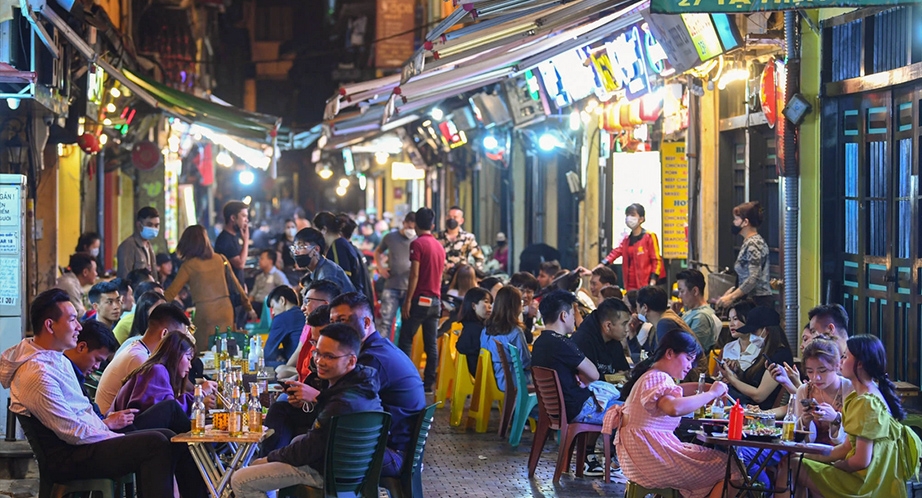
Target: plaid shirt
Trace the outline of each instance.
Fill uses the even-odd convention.
[[[459,233],[453,242],[448,239],[447,232],[443,231],[438,234],[438,240],[442,245],[446,254],[446,260],[445,267],[443,272],[444,278],[449,278],[450,273],[455,267],[461,263],[469,263],[469,259],[473,256],[475,268],[482,269],[484,261],[484,255],[477,242],[474,235],[459,228]]]

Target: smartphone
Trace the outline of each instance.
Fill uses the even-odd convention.
[[[284,390],[287,391],[289,385],[284,381],[279,380],[275,382]]]
[[[766,362],[766,367],[770,366],[771,365],[775,363],[763,352],[761,355],[765,360]]]
[[[720,368],[721,368],[725,369],[726,367],[725,361],[721,359],[717,359],[716,361]]]

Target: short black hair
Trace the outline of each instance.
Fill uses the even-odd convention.
[[[625,215],[629,215],[633,213],[640,217],[645,217],[645,208],[640,203],[634,203],[630,205],[625,209]]]
[[[411,222],[415,223],[416,221],[416,216],[415,212],[410,212],[405,215],[403,222]]]
[[[268,258],[272,261],[273,265],[277,264],[278,252],[273,249],[265,249],[260,252],[260,255],[265,254],[267,254]]]
[[[531,290],[536,292],[540,289],[540,285],[534,275],[526,271],[521,271],[512,275],[508,285],[524,290]]]
[[[70,302],[70,297],[65,291],[58,288],[52,288],[41,293],[34,298],[30,306],[30,321],[34,335],[38,335],[43,332],[44,324],[45,320],[50,319],[54,321],[59,320],[63,313],[57,303]]]
[[[326,295],[329,301],[333,300],[342,293],[339,285],[332,281],[327,279],[322,279],[311,282],[307,290],[312,290]]]
[[[157,253],[155,257],[156,265],[161,265],[170,262],[172,262],[172,257],[167,253]]]
[[[539,273],[542,272],[550,276],[554,276],[561,271],[561,265],[555,260],[542,262],[539,266]]]
[[[647,286],[638,290],[636,300],[638,309],[642,306],[646,305],[650,311],[659,312],[665,312],[668,306],[668,297],[665,290],[659,287],[653,286]]]
[[[151,206],[145,206],[138,211],[136,215],[136,221],[140,222],[146,219],[155,218],[155,217],[159,218],[160,216],[159,211],[155,207]]]
[[[483,279],[479,282],[479,287],[489,291],[497,284],[504,284],[503,279],[499,277],[495,276],[490,276]]]
[[[344,305],[348,305],[351,310],[363,310],[369,316],[373,318],[373,307],[371,303],[364,294],[356,292],[347,292],[339,295],[331,301],[329,305],[331,309],[338,306]]]
[[[297,232],[295,237],[296,241],[303,242],[301,243],[316,245],[323,256],[326,252],[326,243],[322,233],[318,230],[314,228],[308,227],[309,228],[304,228]]]
[[[567,291],[558,289],[550,292],[543,297],[539,305],[539,311],[546,325],[547,324],[552,324],[556,322],[560,313],[572,309],[573,304],[578,300],[575,295]]]
[[[448,209],[448,213],[449,212],[453,210],[457,210],[462,212],[462,216],[464,214],[464,210],[459,206],[457,205],[453,205]]]
[[[136,302],[139,298],[143,294],[150,291],[157,292],[157,289],[163,289],[160,283],[149,281],[143,281],[136,286],[133,286],[134,289],[133,296]]]
[[[605,321],[612,322],[616,320],[619,313],[631,314],[630,310],[622,300],[615,298],[607,298],[600,303],[594,312],[598,314],[598,321],[600,324]]]
[[[162,325],[169,330],[178,329],[178,325],[190,326],[191,322],[185,314],[183,310],[173,303],[162,303],[154,308],[150,315],[148,322],[149,326],[154,323]]]
[[[310,314],[307,319],[307,324],[313,327],[318,327],[325,326],[330,324],[330,305],[321,305],[313,311]]]
[[[116,283],[118,288],[118,292],[120,296],[124,296],[128,294],[132,289],[130,284],[127,279],[117,278],[112,281]]]
[[[703,274],[699,270],[690,268],[680,271],[676,276],[676,281],[685,280],[686,289],[690,290],[696,286],[699,290],[700,293],[703,297],[705,289],[705,279]]]
[[[239,212],[248,208],[247,204],[240,201],[230,201],[225,203],[222,210],[225,223],[229,223],[232,216],[239,214]]]
[[[118,283],[111,281],[102,281],[93,285],[89,291],[88,296],[90,303],[98,303],[101,295],[119,291]]]
[[[90,319],[82,322],[82,329],[78,336],[78,342],[85,342],[89,351],[93,351],[101,349],[105,349],[112,354],[118,350],[119,344],[112,331],[107,325],[94,319]]]
[[[82,273],[83,271],[92,267],[96,260],[89,253],[83,252],[78,252],[70,255],[68,267],[72,273],[73,271],[74,275]]]
[[[592,275],[599,277],[600,283],[607,285],[617,285],[618,282],[616,273],[611,269],[606,266],[601,266],[592,270]]]
[[[628,291],[623,295],[628,299],[629,304],[630,302],[631,311],[634,312],[636,311],[637,303],[637,292],[636,288]]]
[[[125,278],[127,279],[132,288],[136,289],[141,282],[147,281],[152,278],[152,272],[147,268],[138,268],[128,272]]]
[[[828,321],[834,324],[836,328],[847,332],[849,319],[848,315],[843,306],[836,304],[824,304],[815,307],[808,312],[808,316],[811,320],[816,317],[821,320]]]
[[[298,297],[296,292],[288,285],[280,285],[273,289],[268,295],[266,301],[268,303],[272,303],[280,298],[284,298],[289,303],[300,307],[300,300]]]
[[[418,229],[425,230],[432,230],[435,216],[434,212],[430,208],[426,207],[422,207],[417,210],[415,214],[416,218],[416,224]]]
[[[358,355],[361,348],[363,337],[352,327],[343,323],[331,324],[323,328],[319,335],[338,341],[340,349],[354,355]]]

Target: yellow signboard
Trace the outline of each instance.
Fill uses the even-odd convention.
[[[687,259],[688,247],[686,232],[688,219],[688,164],[686,156],[684,142],[663,142],[661,146],[662,184],[662,254],[664,259]]]

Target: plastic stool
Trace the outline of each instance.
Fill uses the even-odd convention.
[[[117,480],[104,478],[96,479],[76,480],[63,483],[55,483],[52,488],[50,495],[51,498],[63,498],[69,494],[78,493],[86,493],[99,492],[102,498],[125,498],[124,488],[126,484],[130,484],[134,485],[134,474],[129,474]]]
[[[458,340],[461,327],[461,323],[455,323],[450,330],[439,338],[439,363],[437,371],[437,376],[434,401],[437,403],[441,402],[440,407],[444,406],[444,403],[451,398],[454,383],[457,373],[455,366],[455,362],[457,354],[456,344]]]
[[[658,495],[664,498],[680,498],[680,494],[677,490],[669,488],[647,488],[635,483],[631,481],[628,481],[625,491],[624,498],[643,498],[648,495]]]
[[[420,327],[414,335],[411,351],[411,361],[414,363],[422,376],[426,362],[427,355],[425,354],[424,349],[422,327]]]
[[[502,412],[503,402],[505,397],[504,392],[498,389],[491,354],[487,349],[481,349],[478,361],[470,407],[468,413],[468,425],[472,422],[476,432],[483,433],[487,431],[491,411],[494,401],[498,401]]]
[[[469,372],[466,355],[457,352],[455,360],[455,369],[456,375],[451,393],[451,402],[450,425],[455,427],[460,426],[464,409],[466,398],[472,394],[474,390],[474,380]]]

